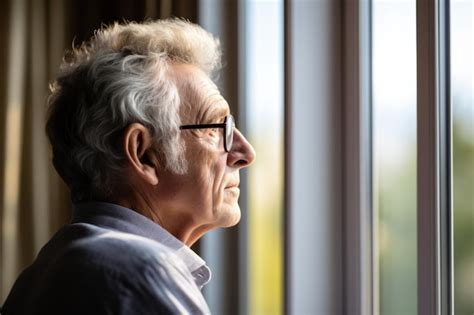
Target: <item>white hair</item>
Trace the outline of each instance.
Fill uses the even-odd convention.
[[[180,97],[177,82],[172,78],[170,67],[173,62],[195,65],[209,76],[220,67],[221,55],[219,41],[199,26],[180,19],[169,19],[143,23],[115,24],[97,31],[91,40],[66,53],[57,78],[51,85],[51,94],[49,98],[49,116],[46,129],[53,151],[53,165],[70,188],[74,201],[106,197],[112,193],[124,162],[123,150],[120,145],[121,134],[129,124],[137,122],[149,128],[155,142],[154,147],[166,168],[175,173],[185,173],[187,165],[184,156],[184,145],[179,135],[180,119],[179,115]]]

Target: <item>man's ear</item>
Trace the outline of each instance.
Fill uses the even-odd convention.
[[[123,147],[127,162],[133,171],[140,177],[148,183],[152,185],[158,185],[158,178],[155,159],[150,156],[153,152],[152,147],[152,138],[148,128],[138,123],[133,123],[128,126],[124,132]]]

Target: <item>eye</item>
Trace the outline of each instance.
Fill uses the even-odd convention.
[[[219,131],[219,128],[209,128],[208,130],[208,134],[210,134],[212,136],[217,136]]]

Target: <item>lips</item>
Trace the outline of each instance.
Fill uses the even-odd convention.
[[[234,183],[236,184],[231,184],[226,187],[226,189],[235,188],[239,188],[239,183]]]

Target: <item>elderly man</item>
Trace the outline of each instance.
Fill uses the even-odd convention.
[[[43,248],[33,264],[20,275],[4,305],[2,314],[204,314],[210,312],[200,290],[210,279],[210,271],[203,260],[188,247],[213,228],[234,226],[239,220],[239,170],[250,165],[256,156],[253,148],[236,128],[227,103],[209,77],[220,66],[220,53],[218,40],[198,26],[182,20],[173,19],[140,24],[115,25],[98,31],[92,40],[67,55],[56,80],[51,86],[50,109],[46,130],[52,146],[54,167],[69,187],[75,208],[72,222],[61,229]]]

